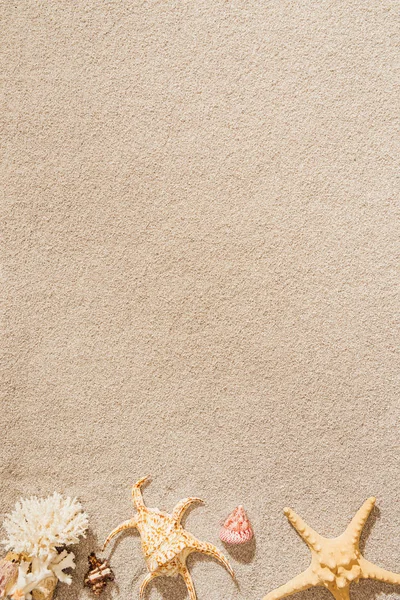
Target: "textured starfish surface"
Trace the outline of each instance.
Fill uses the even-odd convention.
[[[234,573],[227,559],[216,547],[211,544],[199,541],[182,527],[181,520],[185,512],[191,504],[203,501],[192,497],[181,500],[175,507],[171,515],[156,509],[145,507],[140,488],[149,478],[145,477],[138,481],[132,488],[133,503],[137,511],[136,515],[131,519],[121,524],[110,533],[103,546],[103,550],[114,536],[127,528],[137,528],[141,537],[142,549],[149,573],[143,581],[140,590],[140,598],[143,599],[147,585],[155,578],[162,575],[171,576],[181,575],[185,582],[191,600],[196,600],[196,594],[192,579],[186,564],[187,557],[193,552],[199,552],[211,556],[221,563],[234,579]]]
[[[360,508],[343,534],[337,538],[331,539],[323,537],[308,526],[302,518],[289,508],[285,508],[284,512],[289,521],[309,547],[312,557],[311,564],[305,571],[274,591],[266,595],[264,600],[278,600],[312,587],[323,586],[329,590],[336,600],[350,600],[350,585],[352,581],[357,582],[361,579],[370,579],[377,580],[387,583],[400,585],[400,575],[387,571],[367,561],[360,553],[359,544],[362,530],[375,504],[375,497],[370,497]]]

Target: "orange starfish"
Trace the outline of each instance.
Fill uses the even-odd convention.
[[[193,552],[199,552],[211,556],[220,562],[234,578],[234,573],[227,559],[215,546],[198,540],[181,526],[181,520],[188,507],[193,503],[203,501],[197,498],[187,498],[179,502],[175,507],[171,515],[156,509],[151,509],[145,506],[140,489],[147,480],[148,476],[139,480],[132,488],[133,503],[137,511],[136,515],[131,519],[121,524],[110,533],[103,546],[103,550],[114,536],[127,528],[137,528],[141,536],[142,548],[149,572],[142,584],[140,590],[140,598],[143,598],[146,587],[154,578],[162,575],[171,576],[181,575],[185,581],[191,600],[196,600],[196,594],[192,579],[186,564],[187,556]]]
[[[370,497],[360,508],[343,534],[336,538],[330,539],[323,537],[308,526],[302,518],[289,508],[285,508],[284,512],[290,522],[310,548],[312,557],[310,567],[286,584],[271,592],[263,600],[278,600],[312,587],[323,586],[329,590],[336,600],[350,600],[350,585],[352,581],[357,582],[361,579],[373,579],[388,583],[400,585],[400,575],[387,571],[367,561],[360,553],[359,543],[362,530],[375,504],[375,497]]]

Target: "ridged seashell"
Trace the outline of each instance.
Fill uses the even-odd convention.
[[[10,553],[4,559],[0,560],[0,598],[4,598],[8,593],[9,590],[17,580],[18,570],[18,564],[12,560]]]
[[[228,517],[224,523],[220,531],[220,539],[227,544],[242,544],[247,542],[253,538],[253,531],[249,520],[243,507],[238,505]]]
[[[34,600],[51,600],[53,596],[58,580],[56,576],[52,575],[44,579],[39,585],[39,586],[32,590],[31,594]]]
[[[89,570],[85,576],[84,583],[91,588],[95,595],[99,596],[105,588],[108,582],[114,580],[114,574],[109,565],[108,560],[104,559],[98,559],[93,551],[88,558],[89,566]]]

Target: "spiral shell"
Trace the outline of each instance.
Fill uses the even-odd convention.
[[[95,595],[99,596],[106,587],[108,582],[114,580],[114,574],[109,565],[108,561],[105,559],[98,559],[93,551],[88,557],[89,569],[85,576],[84,583],[91,588]]]

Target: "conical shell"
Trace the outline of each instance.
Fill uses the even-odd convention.
[[[226,520],[220,532],[220,539],[227,544],[242,544],[251,540],[254,534],[249,520],[243,507],[244,506],[237,506]]]
[[[89,556],[88,559],[90,570],[85,574],[84,583],[91,588],[95,595],[100,595],[107,585],[108,582],[114,580],[114,574],[109,565],[108,560],[104,559],[98,559],[93,551]]]
[[[48,577],[41,582],[39,586],[32,591],[32,596],[34,600],[50,600],[52,599],[58,580],[54,575]]]
[[[9,590],[17,580],[18,571],[18,567],[17,563],[10,560],[8,554],[4,559],[0,560],[0,598],[3,598],[7,595]]]

